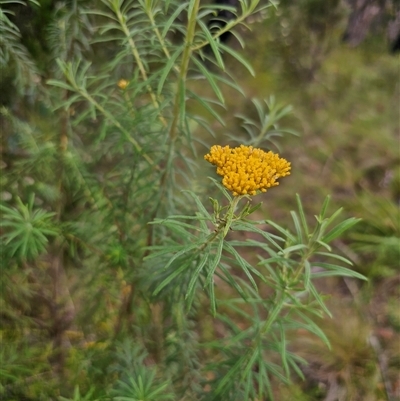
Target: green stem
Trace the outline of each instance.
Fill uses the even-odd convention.
[[[124,16],[121,12],[120,7],[115,7],[114,11],[118,19],[118,21],[128,41],[133,56],[138,66],[141,75],[143,80],[146,81],[148,80],[147,72],[143,63],[134,41],[126,24]],[[154,107],[159,111],[159,119],[165,128],[168,124],[164,117],[161,115],[160,108],[158,101],[156,96],[149,85],[147,85],[147,90],[149,94]]]
[[[314,251],[313,247],[309,244],[308,251],[303,255],[298,267],[297,268],[293,276],[292,282],[294,283],[297,282],[298,279],[301,273],[303,272],[306,260],[314,253]]]
[[[209,244],[214,241],[217,236],[221,233],[219,232],[221,231],[217,230],[210,236],[209,236],[207,240],[198,248],[198,252],[202,252],[207,246]]]
[[[152,27],[156,36],[157,37],[162,49],[168,60],[172,57],[171,56],[164,40],[159,30],[156,25],[154,17],[152,13],[152,10],[146,8],[146,13],[150,21]],[[178,73],[180,73],[180,70],[178,66],[174,65],[174,70]]]
[[[234,213],[239,202],[243,197],[244,196],[236,196],[232,201],[227,211],[226,216],[226,224],[224,225],[224,229],[223,233],[224,237],[226,236],[231,226],[234,219]]]
[[[205,249],[207,245],[214,241],[222,232],[224,238],[227,234],[234,220],[234,213],[239,202],[244,196],[238,196],[234,198],[230,204],[228,209],[225,215],[226,219],[225,220],[225,224],[217,228],[213,234],[209,236],[207,240],[198,248],[199,253],[200,252]]]
[[[188,19],[187,32],[185,42],[185,47],[183,52],[177,89],[174,102],[173,114],[173,118],[169,132],[169,136],[172,143],[177,139],[177,127],[180,115],[180,107],[181,89],[185,82],[188,70],[190,59],[193,52],[193,42],[195,34],[196,22],[198,12],[200,3],[200,0],[194,0],[189,7],[189,15]]]
[[[172,121],[168,132],[169,140],[169,147],[167,155],[166,166],[160,180],[160,184],[159,201],[162,197],[168,186],[168,178],[170,175],[173,165],[173,159],[176,154],[175,149],[175,142],[177,138],[177,129],[180,116],[180,105],[181,89],[185,82],[191,55],[192,53],[191,47],[195,35],[196,21],[200,0],[192,0],[188,13],[189,13],[187,31],[185,42],[185,48],[183,52],[179,76],[178,79],[177,89],[174,100]]]

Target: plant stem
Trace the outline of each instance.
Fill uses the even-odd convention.
[[[239,202],[243,197],[244,196],[236,196],[232,201],[227,211],[226,216],[226,224],[224,225],[224,229],[223,234],[224,232],[224,237],[226,236],[231,226],[234,219],[234,212]]]
[[[128,27],[125,22],[125,19],[119,7],[115,7],[114,11],[118,19],[118,21],[128,41],[133,56],[138,66],[141,75],[143,80],[147,82],[148,78],[147,73],[136,46]],[[147,86],[147,90],[149,94],[154,107],[159,111],[159,119],[165,128],[168,124],[164,117],[161,115],[160,108],[157,98],[149,84]]]
[[[314,251],[311,245],[309,243],[308,250],[303,256],[294,274],[292,281],[293,282],[295,283],[298,279],[304,268],[305,263],[308,259],[314,252]]]
[[[162,49],[168,60],[170,60],[171,56],[164,40],[160,33],[159,29],[157,27],[154,18],[154,14],[153,16],[152,11],[149,7],[149,9],[146,8],[146,13],[148,17],[153,28],[155,34],[158,39]],[[174,70],[178,73],[180,73],[180,68],[176,65],[173,66]]]
[[[198,12],[200,3],[200,0],[193,0],[191,3],[191,7],[189,6],[188,14],[189,12],[187,30],[185,41],[185,47],[183,52],[176,94],[175,97],[173,111],[173,118],[169,132],[169,136],[172,143],[176,140],[177,136],[177,127],[180,116],[180,108],[181,90],[184,85],[186,78],[189,64],[191,56],[193,52],[193,42],[195,34],[196,22]]]

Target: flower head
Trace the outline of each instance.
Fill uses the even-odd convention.
[[[130,82],[124,79],[120,79],[117,84],[118,87],[123,90],[128,86],[129,83]]]
[[[278,179],[289,175],[291,167],[289,162],[271,151],[267,152],[251,146],[240,145],[240,147],[232,148],[228,146],[222,147],[218,145],[211,146],[209,153],[204,156],[205,160],[217,166],[217,173],[223,177],[222,184],[228,189],[233,192],[234,196],[249,194],[250,195],[256,195],[257,191],[266,192],[268,188],[279,185]]]

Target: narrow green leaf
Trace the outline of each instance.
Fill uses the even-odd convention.
[[[279,347],[282,363],[285,373],[288,378],[290,377],[290,372],[288,363],[287,350],[286,340],[286,336],[284,328],[281,321],[280,323],[279,321],[281,342],[280,341]]]
[[[297,314],[301,316],[305,323],[301,322],[296,322],[299,327],[301,327],[314,334],[322,340],[329,349],[331,349],[331,346],[329,340],[325,334],[322,330],[314,321],[304,314],[298,310],[297,309]]]
[[[183,49],[180,46],[173,54],[170,58],[165,66],[163,67],[161,76],[160,77],[158,82],[157,91],[158,95],[160,95],[164,86],[166,80],[171,70],[175,65],[176,60],[182,52]]]
[[[301,228],[299,219],[296,213],[297,212],[291,211],[290,213],[292,217],[295,227],[298,239],[302,243],[306,242],[304,240],[303,233]]]
[[[251,376],[251,372],[256,360],[258,359],[261,353],[260,346],[260,344],[257,344],[257,345],[254,349],[241,374],[241,379],[242,381],[246,380],[248,376]]]
[[[217,395],[218,394],[223,394],[223,392],[226,386],[229,382],[233,382],[235,380],[235,376],[238,375],[238,374],[241,369],[247,358],[246,354],[242,356],[238,358],[238,359],[235,363],[228,371],[219,382],[217,387],[215,391]]]
[[[174,255],[171,258],[164,268],[165,271],[176,259],[185,254],[198,247],[200,245],[198,244],[193,244],[191,245],[186,247],[186,246]]]
[[[328,316],[332,318],[332,315],[328,308],[326,306],[323,300],[313,284],[309,284],[308,289],[322,309]]]
[[[283,242],[285,241],[284,239],[275,235],[269,233],[260,229],[259,228],[254,226],[254,224],[242,221],[234,224],[232,228],[239,230],[247,231],[251,232],[255,232],[261,235],[266,239],[279,250],[283,251],[283,249],[275,240],[275,239],[279,240]]]
[[[211,310],[212,316],[215,317],[216,315],[216,308],[217,310],[215,293],[214,282],[214,277],[212,274],[211,279],[209,285],[209,291]]]
[[[333,272],[336,274],[332,274],[336,276],[338,275],[341,276],[358,278],[359,279],[368,281],[368,279],[363,275],[353,270],[340,266],[328,263],[319,262],[318,264],[314,265],[314,267],[321,267],[326,269],[333,273]],[[321,273],[316,273],[312,275],[314,276],[319,274]],[[328,277],[328,274],[323,275]]]
[[[226,280],[232,287],[236,289],[236,290],[239,294],[244,300],[247,300],[248,298],[245,293],[241,287],[235,280],[231,274],[229,272],[227,268],[221,264],[220,267],[221,271],[224,273]]]
[[[224,76],[220,75],[216,75],[215,78],[216,79],[221,82],[225,84],[233,89],[237,91],[244,97],[246,97],[246,94],[242,87],[236,83],[232,77],[230,77],[231,79],[231,81],[225,78]],[[227,72],[224,73],[227,74]]]
[[[360,219],[354,218],[350,218],[340,223],[329,232],[323,236],[322,241],[326,243],[330,242],[334,239],[338,237],[344,232],[362,220]]]
[[[193,259],[189,259],[185,261],[184,261],[180,267],[176,270],[160,283],[154,291],[153,294],[155,296],[166,286],[173,280],[178,276],[185,270],[190,267],[192,260]]]
[[[251,283],[256,291],[258,291],[258,287],[248,269],[248,266],[251,267],[228,242],[225,242],[224,247],[234,258],[235,260],[240,266],[245,273]],[[258,271],[258,276],[264,280],[265,280],[263,276]]]
[[[293,358],[289,358],[288,361],[291,367],[302,380],[305,380],[305,377],[303,372],[299,367],[296,360]],[[301,359],[300,363],[303,365],[307,365],[307,361],[302,358],[299,359]]]
[[[206,217],[207,219],[211,220],[211,216],[208,212],[205,207],[202,203],[199,197],[192,191],[188,190],[184,190],[183,193],[188,193],[195,202],[197,206],[199,211],[200,211],[202,216]]]
[[[329,258],[333,258],[341,261],[347,264],[352,265],[354,264],[348,259],[336,254],[325,252],[317,252],[316,255],[320,255],[325,256]]]
[[[287,230],[280,226],[274,222],[270,220],[266,220],[266,223],[270,225],[275,228],[275,229],[281,233],[293,243],[294,242],[296,242],[296,240],[294,236]]]
[[[208,177],[209,179],[213,181],[213,182],[219,189],[228,200],[230,202],[232,201],[232,197],[222,184],[218,181],[211,177]]]
[[[224,237],[220,236],[216,251],[215,256],[209,268],[208,274],[205,285],[208,285],[212,278],[219,263],[221,259],[224,242]]]
[[[328,195],[325,199],[322,207],[321,210],[320,216],[322,220],[325,217],[326,211],[330,201],[330,196]]]
[[[216,82],[213,76],[203,64],[202,62],[195,57],[192,58],[193,61],[202,73],[209,83],[217,97],[221,103],[225,103],[225,101],[223,95]]]
[[[333,251],[332,250],[332,249],[329,245],[322,241],[318,240],[315,242],[324,248],[329,252]]]
[[[208,27],[204,24],[204,22],[199,19],[198,23],[205,35],[214,54],[218,65],[222,70],[225,70],[225,68],[220,52],[218,48],[218,45],[213,37],[210,32]]]
[[[195,285],[198,279],[198,277],[201,272],[207,261],[209,256],[208,249],[204,249],[204,253],[199,262],[195,270],[193,271],[192,276],[188,285],[187,291],[185,297],[185,299],[192,298],[193,293],[195,288]],[[188,305],[188,308],[190,308],[190,305]]]
[[[191,98],[195,99],[213,116],[222,126],[226,125],[224,121],[220,115],[214,110],[214,108],[209,105],[208,102],[213,102],[212,100],[201,97],[189,90],[188,91],[188,92]],[[216,104],[220,106],[219,102]]]
[[[228,46],[225,45],[221,43],[218,46],[233,57],[249,71],[252,76],[255,76],[255,72],[250,63],[245,60],[239,53],[232,49]]]
[[[285,384],[289,384],[290,382],[288,378],[286,377],[280,372],[281,368],[281,367],[274,363],[270,363],[266,365],[266,369],[273,375],[277,377],[281,382]]]
[[[304,265],[304,286],[306,290],[308,290],[310,286],[311,268],[311,266],[308,260],[305,260]]]
[[[164,26],[164,28],[161,34],[161,35],[164,39],[170,30],[171,26],[184,9],[188,6],[189,2],[182,2],[184,3],[180,4],[168,20],[163,24]]]
[[[263,203],[261,202],[249,208],[246,212],[247,215],[249,215],[253,213],[259,209],[262,205]]]
[[[56,80],[51,79],[46,82],[49,86],[50,85],[62,88],[70,91],[74,91],[74,88],[71,86],[63,82]]]
[[[290,255],[289,254],[297,251],[303,249],[305,250],[309,248],[306,245],[302,244],[298,244],[296,245],[290,246],[286,248],[283,249],[282,253],[286,255]]]

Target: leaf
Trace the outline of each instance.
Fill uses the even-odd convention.
[[[214,282],[214,277],[212,274],[211,279],[209,285],[209,291],[211,310],[212,316],[215,317],[216,315],[216,308],[217,310],[216,303],[215,293]]]
[[[61,81],[51,79],[46,82],[49,86],[50,85],[62,88],[70,91],[74,91],[74,89],[72,86],[65,83]]]
[[[220,266],[221,271],[224,273],[226,280],[232,287],[236,289],[236,290],[239,294],[244,300],[248,300],[248,298],[245,293],[241,287],[235,280],[226,267],[222,264]]]
[[[320,216],[322,220],[325,216],[326,211],[330,201],[330,196],[328,195],[325,199],[323,205],[321,209],[321,211]]]
[[[213,116],[222,126],[226,125],[224,121],[220,115],[215,111],[213,107],[212,107],[207,103],[216,103],[209,99],[204,98],[199,96],[193,92],[189,90],[188,91],[188,92],[191,98],[195,99]],[[216,104],[220,106],[219,102]]]
[[[211,216],[206,209],[200,200],[200,199],[193,191],[187,190],[182,191],[185,193],[188,193],[195,202],[197,206],[199,211],[201,212],[202,216],[206,217],[207,219],[211,220]]]
[[[302,313],[301,314],[303,319],[306,323],[303,326],[303,328],[313,333],[323,341],[330,351],[332,349],[329,340],[321,328],[313,321],[307,316]]]
[[[229,382],[234,382],[235,380],[235,376],[240,373],[239,372],[246,361],[247,357],[247,354],[245,354],[237,359],[237,360],[234,364],[223,377],[218,383],[218,385],[215,391],[216,394],[223,394],[225,389]]]
[[[218,46],[233,57],[248,70],[253,77],[255,76],[255,72],[252,67],[239,53],[227,46],[221,43]]]
[[[280,252],[285,255],[289,255],[290,253],[295,252],[299,250],[304,249],[305,250],[309,248],[306,245],[302,244],[298,244],[296,245],[290,246],[286,248],[282,249],[284,250]]]
[[[198,244],[194,244],[186,247],[184,247],[171,258],[164,268],[165,271],[177,258],[178,258],[186,253],[187,253],[196,248],[200,245]]]
[[[300,242],[304,243],[303,233],[300,224],[300,222],[297,215],[294,211],[292,211],[290,212],[293,220],[298,238]]]
[[[218,181],[211,177],[208,177],[219,189],[224,195],[228,200],[230,202],[232,201],[232,197],[223,185]]]
[[[332,275],[333,276],[339,276],[352,277],[367,281],[369,280],[363,275],[355,271],[341,266],[328,263],[319,262],[319,263],[313,266],[314,267],[321,267],[326,269],[329,271],[322,273],[313,273],[313,277],[324,277]]]
[[[280,323],[279,321],[280,333],[281,341],[279,344],[279,352],[281,356],[282,363],[286,376],[288,377],[290,376],[290,372],[289,370],[287,353],[286,336],[284,328],[281,321]]]
[[[161,34],[161,35],[164,40],[168,32],[170,32],[171,28],[171,26],[176,19],[183,10],[188,6],[189,2],[183,2],[174,12],[171,16],[164,24],[164,28]]]
[[[224,240],[223,236],[220,236],[216,251],[215,256],[210,266],[209,267],[208,275],[206,281],[205,286],[209,284],[221,259],[224,242]]]
[[[197,58],[193,57],[192,59],[193,61],[202,73],[209,83],[214,92],[221,103],[225,103],[225,101],[223,95],[216,82],[213,76],[203,64]]]
[[[158,295],[159,292],[172,281],[178,276],[185,270],[190,267],[191,262],[192,260],[190,259],[184,262],[183,262],[181,266],[177,269],[165,279],[157,286],[153,293],[154,296]]]
[[[283,242],[285,241],[284,239],[280,237],[262,230],[257,227],[255,227],[253,223],[251,223],[242,221],[240,222],[235,222],[235,223],[232,228],[239,230],[241,230],[253,232],[257,233],[261,235],[265,238],[279,250],[283,251],[283,248],[274,240],[276,239]]]
[[[201,272],[208,260],[209,256],[208,249],[205,249],[204,252],[203,256],[201,257],[200,261],[195,269],[192,274],[190,281],[188,285],[187,291],[185,295],[185,299],[189,300],[187,307],[188,307],[188,311],[190,309],[193,298],[195,287],[195,285]]]
[[[296,200],[298,208],[302,225],[306,238],[310,237],[309,236],[309,234],[307,222],[302,204],[301,199],[299,194],[296,194]]]
[[[308,289],[322,309],[331,319],[332,317],[332,315],[328,308],[327,308],[320,295],[313,284],[311,282],[308,287]]]
[[[251,371],[255,362],[260,356],[261,352],[260,347],[260,343],[258,343],[254,348],[249,359],[246,364],[246,365],[242,371],[241,376],[241,380],[246,380],[246,379],[250,374],[251,376]]]
[[[311,270],[311,266],[308,260],[305,260],[304,265],[304,287],[307,291],[309,289],[310,285]]]
[[[352,265],[354,264],[349,260],[348,259],[336,254],[325,252],[316,252],[316,255],[320,255],[325,256],[329,258],[333,258],[341,261],[347,264]]]
[[[272,226],[273,227],[287,238],[292,242],[296,242],[296,240],[294,236],[287,230],[280,226],[274,222],[270,220],[266,220],[266,223]]]
[[[204,33],[213,52],[215,56],[218,66],[223,70],[225,70],[225,68],[220,52],[218,48],[218,45],[213,37],[210,32],[208,27],[200,20],[202,19],[198,19],[198,23]]]
[[[243,259],[235,249],[230,244],[226,242],[223,247],[233,256],[235,260],[240,266],[245,273],[251,283],[256,291],[258,291],[258,287],[249,271],[249,267],[253,272],[256,271],[257,276],[263,280],[264,281],[265,280],[261,273],[248,264],[248,262]]]
[[[361,219],[355,218],[350,218],[342,222],[335,227],[329,232],[323,236],[322,241],[326,243],[330,242],[334,239],[338,237],[344,232],[356,224],[361,221]]]
[[[167,63],[162,69],[162,73],[158,81],[157,92],[159,96],[162,92],[162,91],[165,81],[167,78],[171,70],[175,65],[176,60],[182,52],[183,50],[180,46],[173,54],[169,59]]]

